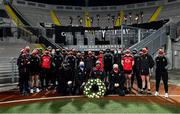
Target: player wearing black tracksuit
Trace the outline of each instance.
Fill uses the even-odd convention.
[[[17,64],[19,72],[19,84],[20,94],[23,95],[27,95],[29,92],[29,84],[28,84],[30,73],[30,65],[29,67],[30,63],[29,58],[27,55],[29,54],[23,53],[19,56],[19,57],[17,61]]]
[[[106,81],[108,81],[108,76],[112,70],[113,65],[114,61],[114,59],[113,54],[110,53],[110,49],[106,49],[106,53],[105,53],[103,58],[104,70],[106,78]]]
[[[78,69],[80,62],[83,61],[84,63],[84,58],[79,51],[76,56],[76,69]]]
[[[96,61],[95,57],[93,56],[91,51],[89,51],[88,54],[87,58],[86,56],[85,58],[84,62],[85,60],[85,67],[87,71],[87,74],[88,78],[87,76],[88,80],[90,78],[90,74],[92,69],[95,65]]]
[[[86,81],[87,72],[85,67],[84,62],[81,61],[76,71],[75,80],[75,84],[74,91],[76,95],[82,94],[83,87]]]
[[[125,89],[124,91],[125,87],[124,88],[125,80],[125,74],[124,76],[123,72],[120,71],[117,64],[114,64],[113,67],[113,69],[111,73],[110,74],[109,80],[110,84],[109,93],[112,94],[117,93],[121,96],[124,96],[125,94]]]
[[[160,91],[159,90],[159,85],[162,78],[164,85],[165,93],[168,93],[168,70],[167,72],[168,61],[164,54],[163,55],[163,50],[162,53],[160,49],[159,54],[155,59],[156,71],[155,72],[156,86],[156,92]]]
[[[114,53],[114,64],[118,64],[120,70],[122,71],[123,69],[121,62],[121,59],[123,55],[122,54],[122,49],[118,49],[120,50],[116,50]]]
[[[104,72],[102,68],[101,70],[101,66],[100,61],[97,61],[96,64],[96,66],[92,68],[92,70],[90,76],[91,79],[94,79],[98,78],[102,80],[103,82],[104,78]]]
[[[69,63],[68,63],[64,61],[62,65],[62,69],[60,70],[60,74],[62,74],[58,76],[58,85],[57,90],[60,95],[69,95],[70,94],[68,82],[70,80],[72,80],[71,73],[71,69]]]
[[[56,49],[55,54],[53,58],[54,68],[54,74],[52,82],[55,88],[56,86],[56,82],[60,74],[61,76],[61,73],[60,73],[62,69],[63,58],[62,54],[61,54],[59,49]]]
[[[142,88],[142,80],[140,74],[140,70],[141,58],[137,51],[138,50],[133,50],[133,52],[132,52],[134,56],[134,60],[135,62],[133,68],[133,73],[131,79],[131,86],[133,87],[134,80],[136,77],[138,89],[138,92],[141,92]]]
[[[71,69],[74,71],[76,66],[76,58],[73,54],[72,56],[72,52],[68,52],[70,53],[66,56],[65,61],[69,63]]]
[[[73,94],[74,81],[76,81],[74,79],[76,67],[76,58],[73,54],[72,56],[72,52],[69,52],[69,53],[66,57],[65,61],[68,63],[69,67],[70,68],[67,72],[69,76],[68,77],[68,90],[69,94]]]

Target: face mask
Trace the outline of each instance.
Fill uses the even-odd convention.
[[[84,65],[81,65],[78,67],[83,68],[84,68]]]
[[[119,52],[115,50],[114,53],[115,54],[117,54]]]
[[[34,53],[31,55],[36,56],[37,56],[37,53]]]
[[[160,51],[159,54],[159,55],[163,55],[164,53]]]
[[[146,50],[142,50],[142,51],[145,55],[147,52]]]
[[[113,68],[114,72],[118,73],[116,72],[118,72],[118,68]]]
[[[52,51],[51,54],[54,55],[55,53],[55,51]]]
[[[118,50],[118,54],[119,54],[123,51],[120,50]]]
[[[96,65],[96,69],[100,69],[100,65]]]
[[[57,51],[56,54],[59,55],[61,53]]]

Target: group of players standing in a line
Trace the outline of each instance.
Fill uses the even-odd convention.
[[[86,83],[88,79],[97,78],[101,79],[105,83],[107,90],[106,94],[114,94],[116,93],[123,96],[132,92],[134,81],[136,78],[137,82],[138,94],[151,94],[151,86],[150,80],[151,70],[155,65],[155,71],[156,89],[155,96],[159,95],[159,85],[162,78],[165,90],[165,97],[168,97],[168,71],[167,73],[168,61],[166,57],[163,49],[159,49],[156,58],[153,60],[152,56],[148,54],[148,49],[144,48],[138,51],[135,48],[132,52],[128,49],[123,50],[120,48],[116,50],[106,49],[105,51],[93,52],[92,51],[84,52],[78,51],[74,49],[70,50],[61,49],[53,49],[50,47],[43,51],[42,49],[34,49],[31,53],[29,46],[27,46],[21,50],[21,53],[17,61],[19,72],[19,86],[21,95],[28,95],[28,93],[40,92],[42,90],[48,91],[49,89],[53,89],[57,91],[61,95],[77,95],[82,94],[84,84]]]

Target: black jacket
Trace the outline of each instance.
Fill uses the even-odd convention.
[[[69,64],[71,69],[74,70],[76,66],[76,57],[73,55],[69,55],[67,56],[66,57],[66,62],[68,62],[68,64]]]
[[[30,71],[30,62],[29,57],[25,56],[21,56],[23,55],[19,56],[18,61],[17,59],[17,64],[19,71],[19,73],[29,73]]]
[[[115,73],[113,70],[110,74],[110,75],[109,79],[110,83],[125,83],[125,77],[123,73],[121,72]]]
[[[147,70],[153,68],[154,64],[154,61],[152,57],[150,56],[152,55],[147,54],[146,55],[142,55],[141,58],[141,62],[140,69],[143,70],[141,69]]]
[[[134,55],[134,59],[135,63],[134,61],[133,71],[135,72],[139,72],[141,63],[141,56],[137,54]]]
[[[167,68],[166,68],[168,64],[168,61],[166,57],[165,56],[159,57],[161,56],[157,56],[155,59],[155,64],[156,62],[155,66],[156,64],[156,71],[158,71],[162,72],[167,71]]]
[[[94,67],[91,72],[91,78],[94,79],[98,78],[102,80],[104,79],[104,71],[101,69],[97,69]]]
[[[85,66],[87,70],[88,70],[92,69],[95,65],[96,59],[94,56],[89,57],[88,55],[85,59]]]
[[[77,71],[76,72],[75,79],[75,83],[80,85],[82,83],[86,81],[87,72],[85,68],[83,70],[78,67]]]
[[[114,58],[112,54],[110,53],[105,53],[104,56],[103,61],[104,65],[104,69],[112,69],[113,64],[114,60]]]
[[[55,54],[53,58],[53,62],[55,65],[55,69],[58,69],[62,67],[63,60],[63,56],[60,54]]]
[[[38,56],[31,55],[29,60],[30,62],[30,68],[33,69],[35,68],[39,69],[40,67],[40,57]]]

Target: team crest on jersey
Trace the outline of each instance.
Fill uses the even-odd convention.
[[[132,62],[128,59],[125,60],[126,63],[129,63]]]

